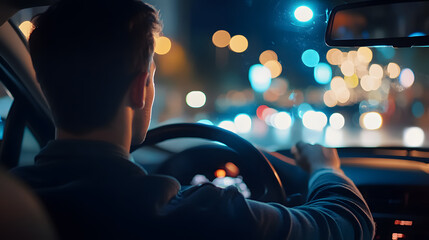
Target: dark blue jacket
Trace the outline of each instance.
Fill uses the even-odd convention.
[[[374,225],[371,214],[363,198],[353,183],[343,173],[336,171],[324,171],[316,173],[310,180],[308,203],[291,209],[276,203],[264,203],[246,199],[233,187],[223,189],[207,184],[182,190],[180,185],[173,177],[148,175],[145,171],[127,159],[129,155],[116,146],[101,142],[93,142],[56,140],[51,142],[36,156],[36,165],[16,168],[12,171],[33,189],[45,205],[62,239],[161,239],[165,238],[188,239],[345,239],[372,239],[374,232]]]

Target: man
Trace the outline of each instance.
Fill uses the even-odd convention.
[[[149,124],[154,96],[154,80],[155,64],[153,60],[154,36],[160,32],[160,27],[157,12],[149,6],[136,0],[63,0],[54,5],[37,19],[36,27],[30,38],[30,49],[39,82],[52,110],[57,133],[56,139],[48,144],[37,156],[35,166],[18,168],[14,172],[32,187],[45,205],[57,228],[59,235],[64,239],[134,239],[138,238],[157,239],[170,237],[208,239],[214,238],[265,239],[372,239],[374,232],[374,225],[369,209],[356,187],[340,170],[340,162],[336,150],[300,143],[294,149],[298,163],[311,172],[308,203],[292,209],[275,203],[268,204],[245,199],[234,187],[221,189],[209,184],[183,190],[175,179],[165,176],[151,176],[128,160],[130,146],[144,141]]]

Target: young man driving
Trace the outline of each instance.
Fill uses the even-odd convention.
[[[373,239],[374,225],[371,214],[363,198],[353,183],[342,172],[336,150],[300,143],[294,149],[297,163],[311,173],[307,203],[291,209],[276,203],[264,203],[246,199],[233,187],[221,189],[209,184],[183,189],[176,180],[170,177],[150,175],[129,160],[129,146],[143,142],[149,126],[155,91],[154,86],[155,64],[153,60],[154,38],[161,30],[157,12],[148,5],[136,0],[62,0],[52,6],[38,18],[29,42],[32,57],[38,80],[51,108],[56,128],[56,139],[50,142],[37,156],[35,165],[14,169],[14,174],[20,177],[35,191],[46,207],[62,239],[139,239],[187,238],[210,239],[218,238],[255,239]]]

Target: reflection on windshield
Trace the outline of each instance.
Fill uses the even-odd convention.
[[[291,147],[296,141],[301,140],[333,146],[428,146],[429,116],[428,112],[429,96],[424,94],[428,87],[427,48],[395,49],[387,47],[366,48],[329,49],[324,42],[324,33],[326,26],[326,10],[334,7],[318,2],[304,7],[285,1],[208,1],[186,0],[181,1],[157,0],[151,2],[160,10],[165,27],[163,35],[156,39],[156,55],[157,73],[156,77],[157,93],[154,107],[152,127],[175,122],[196,122],[216,125],[237,133],[257,145],[275,149]],[[28,10],[24,10],[14,17],[18,25],[31,18]],[[299,15],[303,8],[308,15]],[[27,31],[28,22],[21,28]]]

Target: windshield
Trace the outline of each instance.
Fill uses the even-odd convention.
[[[289,148],[299,140],[335,147],[352,146],[397,146],[428,147],[429,143],[425,136],[429,131],[429,96],[425,93],[428,87],[428,48],[412,48],[396,49],[391,47],[331,48],[324,43],[324,35],[329,10],[336,6],[330,1],[312,1],[306,4],[296,1],[281,1],[277,0],[263,1],[250,0],[230,1],[226,0],[210,1],[189,0],[185,1],[158,0],[149,2],[159,9],[164,25],[163,35],[157,38],[155,61],[157,66],[156,79],[156,94],[151,127],[178,122],[196,122],[216,125],[235,132],[256,145],[275,150]],[[28,30],[29,10],[23,10],[13,18],[24,32]]]

